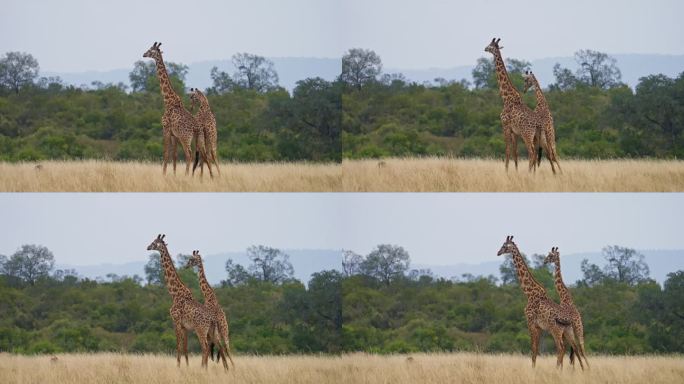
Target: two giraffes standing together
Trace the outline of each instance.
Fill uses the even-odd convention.
[[[500,115],[503,130],[505,145],[505,166],[507,171],[512,150],[516,170],[518,165],[517,136],[521,136],[527,149],[529,160],[529,171],[535,170],[541,161],[542,149],[544,150],[549,161],[554,174],[556,173],[554,163],[558,166],[559,172],[561,170],[556,149],[555,132],[552,115],[542,90],[536,77],[530,70],[524,74],[524,93],[534,87],[537,104],[534,110],[530,108],[522,101],[522,97],[511,81],[501,54],[503,47],[499,45],[500,39],[493,38],[489,45],[485,46],[485,51],[493,54],[500,94],[503,101],[503,109]]]
[[[156,42],[143,54],[143,58],[151,58],[155,60],[157,73],[160,83],[160,88],[164,103],[164,113],[162,117],[163,139],[163,173],[166,174],[167,164],[171,156],[173,160],[173,169],[175,174],[177,158],[177,144],[181,143],[186,159],[186,173],[188,175],[192,159],[191,152],[192,139],[196,140],[196,154],[193,167],[193,175],[199,161],[200,167],[200,174],[203,175],[203,164],[207,163],[210,175],[213,178],[211,163],[213,162],[220,176],[217,154],[217,130],[215,117],[204,94],[198,88],[191,88],[190,96],[192,103],[191,109],[194,110],[195,105],[199,104],[198,114],[194,115],[185,108],[179,95],[174,91],[162,57],[161,44]]]
[[[560,266],[560,254],[557,247],[553,247],[544,260],[544,264],[555,263],[554,280],[555,288],[560,298],[560,305],[549,298],[545,288],[534,278],[517,246],[513,241],[513,236],[508,236],[496,255],[511,254],[516,271],[520,286],[527,299],[525,310],[525,315],[531,340],[532,358],[532,365],[536,365],[536,358],[539,353],[539,344],[542,331],[550,332],[554,340],[557,352],[557,366],[562,368],[565,351],[565,340],[570,344],[570,363],[574,366],[575,353],[582,369],[584,369],[584,364],[590,367],[585,355],[583,325],[581,315],[575,305],[570,292],[563,281]]]
[[[213,359],[213,347],[218,345],[217,364],[220,359],[226,372],[228,368],[226,356],[234,367],[230,351],[228,322],[224,312],[219,303],[213,289],[207,280],[199,251],[194,251],[187,263],[186,268],[197,267],[200,286],[205,302],[202,304],[195,300],[191,291],[182,281],[177,272],[164,239],[165,235],[160,234],[146,249],[160,252],[161,265],[163,269],[165,283],[173,301],[169,311],[175,328],[177,356],[177,365],[180,366],[182,353],[185,357],[186,365],[188,365],[187,332],[194,330],[197,334],[202,351],[202,367],[207,367],[209,355]]]

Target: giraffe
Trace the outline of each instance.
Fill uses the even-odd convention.
[[[524,80],[524,86],[523,93],[526,93],[530,88],[534,88],[537,104],[534,111],[543,122],[542,134],[539,137],[539,142],[541,146],[537,158],[537,164],[541,163],[541,148],[545,149],[547,158],[550,162],[554,174],[555,174],[554,161],[557,165],[560,172],[561,170],[556,149],[554,124],[552,115],[548,104],[544,95],[541,87],[535,75],[530,71],[526,71],[523,76]]]
[[[203,127],[208,158],[212,161],[216,167],[218,174],[220,175],[219,165],[217,159],[217,129],[215,117],[209,105],[207,97],[197,88],[191,88],[190,96],[192,103],[191,111],[194,110],[195,105],[199,103],[199,110],[195,117]],[[198,163],[198,153],[196,153],[195,162],[193,165],[193,173]],[[201,174],[203,174],[203,163],[200,163]]]
[[[168,250],[167,245],[164,241],[165,235],[160,234],[147,248],[147,250],[159,251],[161,264],[164,271],[165,283],[173,301],[169,311],[174,325],[176,336],[177,364],[180,368],[181,352],[185,355],[186,367],[188,363],[187,342],[187,332],[194,329],[198,337],[202,351],[202,367],[207,367],[209,351],[208,343],[210,339],[217,341],[216,332],[216,322],[211,315],[210,309],[194,299],[191,291],[180,279]]]
[[[229,329],[227,320],[224,312],[217,299],[214,291],[207,279],[205,273],[201,256],[198,250],[194,250],[192,255],[188,260],[185,268],[194,267],[198,267],[198,276],[201,290],[204,298],[205,304],[210,310],[214,319],[216,319],[218,330],[222,344],[219,344],[219,349],[218,353],[222,356],[223,362],[225,367],[225,356],[227,356],[234,368],[234,364],[230,353],[229,340]],[[210,345],[210,354],[213,360],[213,342]]]
[[[562,368],[565,351],[564,336],[573,348],[577,349],[574,334],[571,325],[571,315],[567,309],[552,301],[547,295],[545,288],[536,280],[527,266],[517,246],[513,241],[513,236],[508,237],[496,255],[511,254],[515,266],[520,287],[527,298],[527,304],[525,308],[525,314],[531,339],[532,355],[532,366],[536,366],[536,358],[538,354],[539,342],[542,330],[550,333],[554,339],[557,353],[557,367]],[[578,359],[583,370],[582,361]]]
[[[582,358],[589,368],[589,364],[585,356],[583,324],[581,315],[574,303],[571,293],[563,281],[561,273],[560,262],[560,255],[558,251],[558,247],[552,247],[552,249],[544,260],[544,264],[554,263],[555,267],[554,276],[554,282],[555,288],[560,298],[560,305],[567,308],[571,315],[572,327],[575,334],[579,342],[579,349],[577,350],[578,360]],[[574,364],[574,350],[571,348],[570,355],[570,361],[573,366]]]
[[[500,51],[503,47],[498,46],[500,39],[493,38],[489,45],[485,46],[485,51],[493,54],[496,70],[497,79],[499,86],[500,95],[503,101],[503,109],[500,115],[506,148],[505,166],[507,171],[509,162],[511,148],[513,150],[514,160],[517,170],[517,143],[515,135],[521,136],[528,150],[529,162],[529,171],[536,170],[536,144],[541,131],[541,120],[535,115],[533,111],[522,102],[522,97],[510,80],[507,70]]]
[[[143,58],[151,58],[155,60],[157,72],[160,83],[160,87],[164,102],[165,109],[162,120],[164,143],[163,166],[163,174],[166,174],[166,170],[169,156],[173,151],[174,173],[176,166],[176,143],[180,142],[184,150],[186,161],[186,175],[189,174],[191,159],[191,147],[193,136],[198,138],[196,145],[204,159],[206,159],[206,152],[202,127],[191,113],[185,109],[180,98],[174,91],[167,72],[162,56],[162,52],[160,49],[161,43],[155,42],[151,48],[143,54]],[[210,175],[213,177],[210,163],[208,164]]]

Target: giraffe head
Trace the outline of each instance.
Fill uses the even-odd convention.
[[[194,108],[196,104],[203,105],[201,104],[208,103],[208,102],[205,95],[197,88],[190,88],[190,97],[192,105],[192,108]]]
[[[499,46],[499,44],[500,38],[493,38],[491,42],[486,46],[484,50],[487,52],[494,54],[499,50],[503,49],[503,46]]]
[[[544,264],[555,263],[559,261],[560,256],[558,251],[558,247],[552,247],[552,249],[544,260]]]
[[[152,58],[156,60],[161,60],[161,56],[162,52],[159,47],[161,46],[161,42],[157,43],[158,42],[155,42],[152,47],[147,50],[143,55],[144,58]]]
[[[524,82],[524,86],[523,93],[525,93],[536,85],[536,80],[535,76],[532,71],[526,71],[523,75]]]
[[[188,268],[197,266],[201,265],[202,261],[201,257],[198,250],[194,250],[196,251],[193,251],[192,256],[189,258],[185,267]]]
[[[506,240],[500,249],[497,254],[497,256],[500,256],[504,254],[508,254],[513,253],[513,251],[516,246],[514,242],[513,241],[513,236],[507,236]]]
[[[148,251],[151,250],[161,251],[166,245],[164,241],[165,235],[159,234],[157,237],[147,248]]]

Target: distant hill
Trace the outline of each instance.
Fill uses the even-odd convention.
[[[295,272],[295,278],[307,284],[312,274],[323,270],[341,269],[341,251],[333,250],[282,250],[289,255]],[[120,276],[125,275],[132,276],[136,274],[144,278],[144,267],[148,260],[118,264],[107,263],[92,265],[69,265],[57,264],[56,269],[75,269],[80,276],[94,279],[98,277],[105,278],[107,274],[113,273]],[[211,284],[217,284],[226,279],[225,263],[230,257],[236,263],[246,267],[250,262],[245,252],[229,252],[219,254],[203,255],[206,276]]]
[[[622,74],[622,81],[633,88],[638,84],[638,78],[653,74],[664,74],[670,77],[675,77],[684,71],[684,55],[631,54],[610,55],[617,60],[617,65]],[[465,79],[472,82],[471,72],[475,65],[457,66],[449,68],[435,68],[412,70],[389,68],[384,69],[384,73],[403,73],[407,79],[420,83],[431,82],[440,77],[449,80],[457,80]],[[557,57],[553,58],[547,58],[531,61],[533,71],[544,88],[555,81],[553,74],[553,66],[557,63],[574,71],[577,65],[573,57]]]
[[[274,64],[275,69],[279,76],[279,84],[290,91],[294,89],[297,81],[312,77],[320,77],[329,81],[333,80],[341,73],[341,59],[327,58],[285,57],[287,58],[269,58]],[[105,83],[115,83],[122,82],[129,85],[129,74],[132,68],[125,69],[118,69],[100,72],[96,71],[77,72],[71,73],[49,72],[41,73],[41,76],[59,76],[67,84],[78,86],[85,85],[90,86],[91,82],[98,81]],[[186,86],[191,87],[197,87],[201,89],[205,89],[211,86],[210,70],[215,66],[231,75],[235,70],[230,60],[215,60],[192,63],[188,65],[188,73],[186,77]]]
[[[645,257],[645,261],[648,265],[650,269],[650,277],[662,284],[667,278],[667,274],[679,270],[684,270],[684,250],[639,250]],[[460,263],[449,265],[432,265],[420,264],[412,265],[412,268],[418,269],[429,268],[435,275],[446,278],[457,277],[461,277],[462,274],[469,273],[476,276],[479,275],[486,276],[490,274],[500,278],[499,267],[503,261],[503,257],[501,260],[491,261],[475,264]],[[606,264],[601,252],[580,253],[564,255],[561,249],[561,264],[564,280],[567,284],[573,284],[578,280],[582,278],[582,274],[580,266],[583,259],[588,259],[590,263],[594,263],[601,267]]]
[[[271,59],[280,78],[279,84],[292,92],[298,80],[319,76],[331,82],[341,73],[341,58],[276,57]],[[634,88],[640,77],[662,73],[670,77],[675,77],[684,71],[684,55],[632,54],[617,54],[612,56],[617,59],[617,64],[622,73],[622,81]],[[466,65],[447,68],[410,69],[392,68],[384,68],[383,73],[403,73],[407,79],[420,83],[430,82],[439,77],[449,80],[459,80],[464,79],[472,81],[471,72],[475,65]],[[128,76],[132,68],[106,71],[91,71],[67,73],[59,72],[43,72],[40,76],[60,76],[65,83],[77,86],[85,85],[89,86],[93,81],[100,81],[104,83],[129,83]],[[234,70],[231,60],[212,60],[188,64],[189,69],[186,80],[186,86],[204,89],[211,86],[210,71],[213,66],[232,74]],[[532,68],[543,86],[555,82],[552,70],[556,62],[575,71],[577,65],[572,57],[556,57],[536,60],[532,61]]]

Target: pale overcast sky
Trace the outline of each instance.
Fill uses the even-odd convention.
[[[531,194],[375,194],[333,194],[170,194],[0,194],[0,254],[10,255],[23,243],[43,244],[52,250],[59,264],[96,264],[146,260],[149,253],[145,249],[158,233],[166,233],[172,254],[198,249],[206,254],[245,250],[250,245],[261,244],[287,249],[350,249],[365,255],[379,243],[403,245],[417,264],[477,263],[497,259],[496,253],[508,234],[514,235],[522,251],[528,254],[547,252],[551,246],[559,246],[565,254],[598,250],[607,245],[618,245],[641,249],[682,249],[680,217],[684,217],[684,194]]]
[[[569,56],[579,49],[589,48],[611,53],[641,53],[684,54],[684,46],[681,42],[684,26],[680,19],[684,11],[684,2],[677,0],[574,0],[517,0],[450,1],[446,0],[256,0],[142,1],[124,0],[107,2],[83,0],[4,0],[0,21],[0,53],[17,50],[31,53],[38,59],[42,70],[64,72],[129,68],[155,40],[161,41],[168,60],[187,64],[209,59],[228,59],[234,53],[244,51],[272,57],[339,57],[350,47],[371,48],[380,55],[386,67],[410,69],[474,64],[492,37],[501,37],[507,56],[530,60],[548,57]]]

